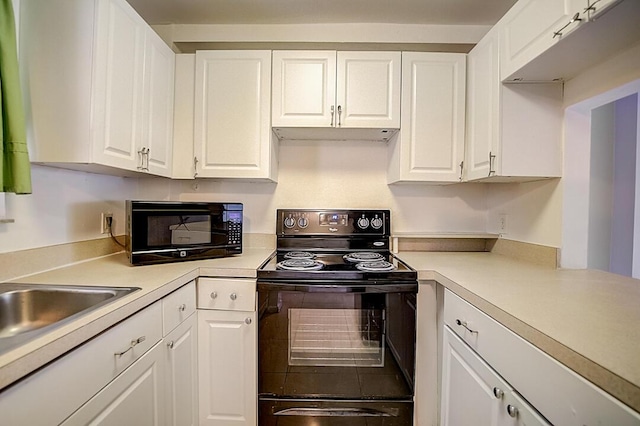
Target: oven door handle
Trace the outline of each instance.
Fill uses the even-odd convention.
[[[315,417],[393,417],[397,417],[399,413],[399,410],[394,408],[384,410],[365,408],[328,408],[303,407],[299,408],[289,408],[274,412],[274,416],[292,416]]]

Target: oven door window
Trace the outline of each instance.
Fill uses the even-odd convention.
[[[385,343],[384,334],[384,322],[385,312],[382,305],[375,308],[363,308],[359,309],[347,308],[322,309],[306,308],[290,308],[288,312],[288,363],[292,366],[308,366],[383,367]]]

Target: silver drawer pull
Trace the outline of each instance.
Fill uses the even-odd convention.
[[[216,291],[213,291],[210,295],[210,296],[212,299],[216,299],[217,297],[218,296]]]
[[[252,323],[252,319],[249,317],[248,316],[245,320],[245,322],[248,326],[249,325]]]
[[[127,353],[127,352],[131,350],[137,345],[142,342],[146,340],[146,336],[142,336],[136,339],[135,339],[130,342],[130,346],[125,350],[121,352],[117,352],[113,355],[120,357]]]
[[[167,343],[167,346],[171,349],[173,349],[174,345],[174,341],[171,341]]]
[[[181,304],[178,308],[179,311],[184,312],[186,308],[186,304]]]
[[[233,301],[235,301],[237,298],[237,294],[235,293],[231,293],[230,295],[230,299]]]
[[[468,327],[468,323],[459,319],[456,319],[455,321],[458,326],[461,326],[471,333],[475,334],[479,334],[477,330],[474,330]]]
[[[518,408],[510,404],[506,407],[507,412],[510,417],[515,418],[518,416]]]
[[[494,395],[497,399],[501,399],[503,397],[504,393],[502,390],[497,387],[494,387],[493,389],[493,393]]]

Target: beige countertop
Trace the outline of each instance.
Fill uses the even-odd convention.
[[[397,255],[419,272],[419,280],[435,280],[480,309],[525,339],[598,386],[610,393],[636,410],[640,411],[640,303],[640,280],[594,270],[567,270],[541,267],[495,254],[483,253],[402,252]]]
[[[418,271],[419,280],[435,280],[471,303],[548,354],[638,411],[640,405],[640,326],[640,281],[598,271],[562,270],[534,265],[492,253],[402,252],[397,255]],[[100,258],[29,276],[16,281],[33,283],[136,286],[142,289],[0,356],[0,389],[29,373],[199,276],[256,277],[256,270],[273,250],[267,249],[246,249],[242,255],[226,258],[148,266],[130,266],[123,253]]]
[[[274,251],[270,249],[245,249],[242,255],[208,260],[140,266],[130,266],[124,252],[79,263],[10,281],[40,284],[90,285],[99,286],[133,286],[141,289],[79,318],[6,353],[0,354],[0,389],[38,368],[122,320],[163,297],[199,276],[238,277],[256,277],[256,269]]]

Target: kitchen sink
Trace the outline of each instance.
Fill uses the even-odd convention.
[[[0,283],[0,354],[7,351],[45,333],[49,332],[75,319],[141,288],[135,287],[109,287],[8,283]]]

